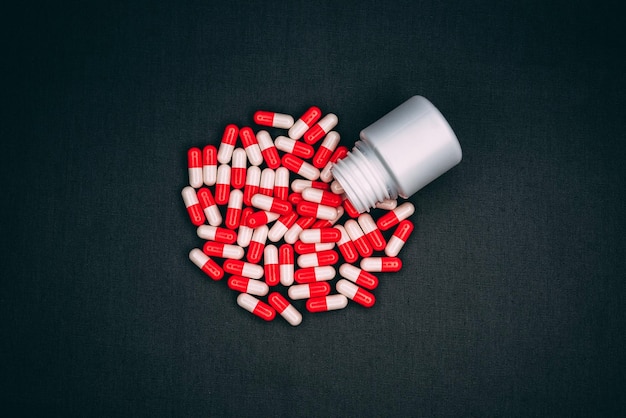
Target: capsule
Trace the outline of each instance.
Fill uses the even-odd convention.
[[[337,210],[333,207],[307,201],[303,200],[296,205],[296,211],[302,216],[308,216],[320,219],[330,220],[334,219],[337,215]]]
[[[270,244],[270,245],[265,246],[263,254],[264,271],[265,277],[265,281],[268,286],[277,286],[280,282],[280,276],[279,263],[278,250],[275,245]]]
[[[247,261],[251,263],[259,263],[263,255],[264,250],[267,238],[268,231],[269,229],[265,224],[254,229],[253,232],[246,256]]]
[[[345,212],[349,217],[353,218],[357,218],[360,214],[349,200],[349,199],[345,198],[343,201],[343,205]]]
[[[293,192],[295,193],[290,193],[288,197],[288,201],[294,205],[296,205],[301,201],[303,200],[302,197],[301,193],[297,193]]]
[[[291,115],[260,110],[254,113],[253,118],[254,122],[258,125],[284,129],[288,129],[292,127],[294,123],[294,119]]]
[[[221,225],[223,219],[218,206],[214,197],[209,189],[205,187],[201,187],[197,192],[197,197],[200,203],[200,205],[209,224],[213,226],[217,226]]]
[[[333,193],[342,195],[343,193],[344,195],[345,191],[341,185],[340,183],[335,180],[330,184],[330,189]]]
[[[252,228],[248,227],[247,224],[249,216],[253,214],[254,210],[248,207],[243,209],[240,221],[240,225],[237,234],[237,244],[243,248],[248,247],[252,236],[253,231]]]
[[[280,216],[279,214],[267,211],[262,210],[250,214],[246,220],[246,226],[254,229],[259,227],[263,225],[266,225],[278,219]]]
[[[284,200],[275,197],[264,195],[260,193],[252,196],[251,202],[253,207],[263,210],[279,214],[280,215],[285,215],[293,212],[293,206],[288,202]]]
[[[357,261],[359,255],[354,244],[347,233],[345,229],[342,225],[338,225],[334,227],[340,230],[341,234],[341,239],[337,242],[337,246],[345,261],[349,263],[353,263]]]
[[[338,119],[336,115],[332,113],[327,114],[321,119],[304,134],[304,141],[309,144],[313,144],[317,142],[331,131],[338,123]]]
[[[212,186],[216,183],[217,163],[217,148],[212,145],[206,145],[203,149],[203,181],[206,186]]]
[[[241,189],[245,186],[246,176],[247,159],[245,151],[241,148],[236,148],[233,152],[232,156],[231,175],[231,186],[235,189]]]
[[[414,226],[412,222],[408,220],[402,220],[398,225],[393,234],[390,238],[384,250],[385,254],[390,257],[394,257],[398,255],[401,250],[411,234],[414,228]]]
[[[311,181],[319,179],[320,172],[318,169],[309,163],[292,154],[284,154],[282,158],[282,165],[297,174]]]
[[[328,266],[335,265],[338,261],[339,257],[337,252],[333,250],[327,250],[318,252],[305,254],[301,255],[297,258],[297,265],[301,268]]]
[[[277,292],[272,292],[268,297],[268,302],[290,325],[294,326],[298,326],[302,321],[302,316],[292,304],[283,296]]]
[[[291,190],[298,193],[302,193],[304,189],[309,188],[319,189],[324,190],[329,190],[329,185],[323,182],[307,180],[300,179],[296,179],[291,182]]]
[[[370,272],[395,272],[399,271],[402,267],[402,263],[400,259],[396,257],[366,257],[361,260],[360,265],[361,269]]]
[[[238,228],[240,224],[240,220],[242,212],[243,200],[243,194],[241,190],[235,189],[230,193],[225,219],[225,226],[230,229],[234,230]]]
[[[246,179],[244,189],[243,201],[246,206],[251,206],[251,197],[259,192],[259,188],[261,176],[261,169],[256,166],[252,166],[247,169]]]
[[[237,304],[244,309],[261,318],[267,321],[271,321],[275,318],[276,312],[272,307],[251,295],[247,293],[241,293],[237,298]]]
[[[297,241],[302,230],[309,228],[316,220],[314,217],[300,216],[296,221],[287,231],[284,235],[284,241],[290,244],[294,244]]]
[[[288,200],[289,190],[289,170],[284,167],[280,167],[275,170],[274,187],[274,191],[273,195],[278,198],[284,200]]]
[[[334,310],[339,310],[344,308],[347,306],[348,300],[345,295],[339,294],[335,294],[322,297],[312,298],[306,301],[306,309],[311,313],[331,311]]]
[[[205,215],[199,202],[197,194],[195,190],[192,186],[187,186],[182,189],[181,194],[186,208],[191,221],[193,225],[198,226],[202,225],[205,221]]]
[[[280,165],[280,158],[278,154],[278,151],[274,144],[270,135],[267,131],[263,130],[257,132],[256,138],[264,160],[268,167],[273,169],[277,169]]]
[[[223,270],[227,273],[234,275],[242,276],[254,279],[258,279],[263,278],[264,270],[261,266],[240,260],[232,259],[226,259],[223,264]]]
[[[303,230],[299,235],[299,239],[304,243],[333,243],[338,242],[341,238],[341,231],[333,227],[327,228],[312,228]]]
[[[313,283],[310,283],[294,285],[288,288],[288,296],[293,300],[297,300],[308,299],[316,297],[322,297],[327,295],[331,292],[331,287],[329,283],[325,282],[317,282]]]
[[[326,136],[320,145],[315,154],[312,161],[313,165],[319,169],[323,169],[330,160],[332,154],[338,146],[340,139],[339,133],[332,131]]]
[[[386,210],[392,210],[396,208],[397,206],[397,200],[395,199],[386,199],[384,200],[375,204],[375,208]]]
[[[363,257],[370,257],[373,253],[373,249],[369,241],[365,236],[361,228],[358,223],[354,220],[350,219],[344,223],[344,227],[348,235],[354,244],[359,254]]]
[[[269,290],[269,286],[265,282],[257,280],[252,279],[245,277],[233,275],[228,279],[227,284],[230,289],[240,292],[258,296],[264,296],[268,294]]]
[[[357,219],[358,223],[366,237],[369,241],[374,251],[380,251],[384,250],[386,246],[386,242],[384,237],[382,233],[369,213],[361,213]]]
[[[238,245],[228,244],[223,243],[214,241],[207,241],[203,247],[203,252],[210,257],[214,257],[238,260],[242,259],[244,255],[244,249]]]
[[[228,124],[225,128],[218,150],[217,158],[218,162],[222,164],[226,164],[230,163],[233,151],[235,147],[237,138],[239,133],[239,128],[233,124]]]
[[[207,275],[214,280],[219,280],[223,278],[224,272],[220,266],[213,260],[199,249],[195,248],[190,251],[189,255],[189,259],[199,268]]]
[[[295,211],[285,215],[280,216],[272,226],[268,233],[268,239],[272,242],[276,242],[280,241],[288,230],[297,220],[299,215]]]
[[[309,159],[313,157],[315,152],[313,147],[311,145],[283,136],[279,136],[274,140],[274,144],[277,149],[284,152],[292,154],[304,159]]]
[[[241,140],[249,161],[251,165],[258,166],[263,162],[263,157],[257,140],[253,130],[249,127],[242,127],[239,132],[239,136]]]
[[[360,286],[364,287],[370,290],[374,289],[378,286],[379,282],[377,277],[372,274],[357,267],[351,264],[345,263],[339,267],[339,272],[340,276],[353,282]]]
[[[320,204],[327,206],[330,206],[335,208],[341,206],[343,200],[341,195],[335,194],[329,191],[315,188],[304,188],[301,193],[304,200]]]
[[[227,204],[229,197],[230,193],[230,189],[231,169],[230,165],[224,164],[218,165],[217,174],[217,178],[215,188],[215,200],[218,205],[223,205]]]
[[[259,187],[259,193],[268,196],[273,196],[273,192],[275,180],[275,171],[270,168],[266,168],[262,170],[261,175]]]
[[[410,202],[405,202],[394,209],[390,211],[378,219],[377,222],[378,227],[382,230],[387,230],[396,225],[401,221],[408,218],[413,214],[415,210],[415,206]]]
[[[331,250],[335,248],[335,242],[323,243],[305,243],[298,239],[294,244],[294,249],[297,254],[306,254],[319,252],[324,251]]]
[[[197,189],[203,185],[202,162],[202,152],[198,147],[193,147],[188,150],[188,167],[189,185]]]
[[[289,244],[282,244],[279,249],[279,263],[280,283],[284,286],[291,286],[294,281],[294,267],[295,259],[293,247]]]
[[[320,176],[320,180],[328,184],[333,179],[332,168],[334,164],[338,161],[342,159],[346,156],[348,152],[348,148],[344,146],[340,146],[335,149],[329,160],[321,171]],[[342,190],[338,192],[333,192],[340,195],[345,192]]]
[[[296,140],[299,139],[321,118],[322,114],[321,110],[315,106],[311,106],[293,125],[288,131],[289,137]]]
[[[198,237],[205,240],[214,241],[220,242],[228,244],[234,244],[237,238],[237,234],[232,230],[215,226],[207,225],[202,225],[197,228],[197,233]]]
[[[336,287],[337,292],[344,295],[349,299],[367,308],[369,308],[373,306],[375,302],[375,296],[370,292],[345,279],[342,279],[337,282]]]
[[[294,280],[299,284],[316,282],[323,281],[328,281],[334,279],[336,272],[333,266],[319,266],[313,267],[301,268],[295,271],[294,276]]]

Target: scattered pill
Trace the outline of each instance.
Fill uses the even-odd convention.
[[[225,225],[227,228],[235,230],[239,227],[242,210],[243,202],[243,194],[241,190],[235,189],[230,192],[225,219]]]
[[[232,230],[215,226],[207,225],[200,225],[197,229],[197,233],[198,237],[207,240],[220,242],[228,244],[234,244],[237,238],[237,234]]]
[[[370,272],[396,272],[400,270],[402,266],[402,263],[400,259],[396,257],[366,257],[361,260],[360,265],[361,269]]]
[[[270,168],[264,168],[261,172],[259,187],[259,193],[268,196],[273,196],[274,187],[275,179],[275,171]]]
[[[246,176],[247,159],[245,151],[241,148],[235,148],[232,155],[231,168],[231,186],[235,189],[241,189],[245,186]]]
[[[292,127],[294,123],[294,119],[291,115],[260,110],[254,113],[253,118],[254,122],[258,125],[284,129],[288,129]]]
[[[247,293],[241,293],[237,298],[237,304],[244,309],[261,318],[267,321],[272,321],[275,317],[275,309],[251,295]]]
[[[293,206],[288,202],[279,198],[265,195],[259,193],[251,197],[251,202],[253,207],[263,210],[272,212],[281,215],[285,215],[293,212]]]
[[[198,226],[202,225],[206,221],[205,215],[200,205],[197,194],[195,190],[192,186],[185,186],[182,191],[181,194],[190,219],[193,225]]]
[[[370,290],[376,289],[379,283],[378,278],[369,272],[363,270],[351,264],[345,263],[339,267],[339,275],[355,283],[360,286],[364,287]]]
[[[358,223],[366,237],[369,241],[374,251],[380,251],[384,250],[387,244],[383,235],[376,223],[372,217],[369,213],[361,213],[357,219]]]
[[[406,219],[398,223],[398,225],[393,234],[390,238],[384,250],[385,254],[390,257],[394,257],[398,255],[401,250],[411,234],[414,228],[414,226],[412,222]]]
[[[273,195],[278,198],[284,200],[288,200],[289,190],[289,170],[284,167],[280,167],[275,170],[274,187]]]
[[[246,219],[246,226],[254,229],[259,227],[263,225],[266,225],[280,218],[279,214],[263,210],[261,210],[250,214]]]
[[[336,275],[336,270],[331,266],[319,266],[313,267],[301,268],[295,271],[294,276],[294,280],[299,284],[316,282],[321,281],[328,281],[333,279]]]
[[[341,234],[341,239],[337,242],[337,246],[345,261],[349,263],[353,263],[357,261],[359,255],[355,246],[345,229],[342,225],[338,225],[334,227],[340,230]]]
[[[302,316],[292,304],[283,296],[277,292],[272,292],[268,297],[268,302],[290,325],[294,326],[298,326],[302,321]]]
[[[263,157],[257,140],[253,130],[249,127],[242,127],[239,132],[239,137],[240,137],[245,151],[248,157],[250,164],[257,166],[263,163]]]
[[[340,136],[337,132],[333,131],[326,136],[320,145],[315,154],[312,161],[313,165],[319,169],[323,169],[329,161],[333,153],[337,147],[340,141]]]
[[[229,288],[236,291],[258,296],[264,296],[268,294],[269,290],[269,286],[265,282],[240,276],[233,275],[227,280],[227,284]]]
[[[308,159],[312,158],[315,152],[312,146],[303,142],[283,136],[278,136],[274,141],[274,145],[278,150],[295,155],[301,158]]]
[[[336,289],[339,293],[344,295],[349,299],[367,308],[369,308],[373,306],[375,302],[375,296],[370,292],[345,279],[340,279],[336,284]]]
[[[198,147],[193,147],[188,150],[188,167],[189,183],[191,187],[198,188],[203,185],[203,176],[202,169],[203,171],[202,156],[202,152]]]
[[[246,254],[246,258],[248,262],[253,263],[259,263],[262,258],[264,250],[266,244],[267,236],[269,228],[265,225],[261,225],[253,230],[253,232],[249,246]]]
[[[264,269],[265,281],[268,286],[277,286],[280,282],[280,276],[279,261],[278,250],[275,245],[270,244],[270,245],[265,246],[263,256]]]
[[[344,222],[344,227],[348,235],[352,241],[359,254],[363,257],[370,257],[373,253],[373,249],[369,241],[365,236],[362,230],[357,221],[351,219]]]
[[[230,274],[242,276],[254,279],[258,279],[262,278],[264,274],[264,270],[261,266],[240,260],[234,259],[226,259],[223,264],[222,267],[224,271]]]
[[[311,181],[319,179],[320,171],[316,167],[296,156],[292,154],[284,154],[282,158],[282,165],[287,168],[291,171]]]
[[[333,220],[337,215],[337,208],[303,200],[296,205],[296,211],[302,216],[309,216],[318,219]]]
[[[284,244],[279,247],[279,261],[280,283],[284,286],[291,286],[294,281],[294,269],[295,257],[293,247],[289,244]]]
[[[329,220],[325,219],[320,219],[315,222],[312,226],[312,228],[325,228],[329,227],[334,226],[343,215],[344,214],[344,210],[342,206],[340,206],[336,208],[337,212],[337,216],[334,218]]]
[[[261,169],[256,166],[252,166],[247,169],[246,178],[244,189],[243,201],[246,206],[251,206],[251,197],[259,192],[259,188],[261,177]]]
[[[311,106],[293,125],[288,131],[289,137],[293,139],[299,139],[321,118],[322,114],[321,110],[315,106]]]
[[[341,206],[343,200],[341,196],[333,193],[329,191],[311,187],[303,189],[301,193],[304,200],[320,204],[327,206],[330,206],[335,208]]]
[[[277,169],[280,165],[280,158],[278,152],[270,135],[267,131],[263,130],[259,130],[256,135],[258,145],[264,160],[268,167],[272,169]]]
[[[213,260],[199,249],[195,248],[190,251],[189,255],[189,259],[199,268],[207,275],[214,280],[219,280],[223,278],[224,272],[220,266]]]
[[[253,208],[248,207],[243,209],[240,221],[240,225],[237,234],[237,244],[244,248],[248,247],[253,233],[253,229],[247,226],[248,219],[254,212]]]
[[[335,294],[322,297],[312,298],[306,301],[306,307],[307,310],[312,313],[344,309],[347,306],[348,300],[345,295],[339,294]]]
[[[384,231],[387,230],[396,225],[401,221],[408,218],[413,214],[415,210],[415,206],[410,202],[405,202],[387,213],[377,220],[377,224],[380,229]]]
[[[210,257],[214,257],[238,260],[242,259],[244,255],[244,249],[238,245],[228,244],[223,243],[214,241],[207,241],[203,247],[203,252]]]
[[[313,144],[317,142],[331,131],[338,123],[338,119],[336,115],[332,113],[328,113],[322,118],[304,134],[304,141],[309,144]]]
[[[338,242],[341,238],[341,232],[339,229],[332,227],[327,228],[312,228],[303,230],[299,235],[299,239],[304,243],[333,243]]]
[[[203,149],[203,181],[206,186],[212,186],[216,183],[217,163],[217,148],[212,145],[206,145]]]
[[[325,296],[329,294],[331,290],[330,284],[326,282],[317,282],[313,283],[309,283],[294,285],[288,288],[288,296],[293,300],[299,300]]]
[[[239,132],[239,128],[233,124],[228,124],[225,128],[218,150],[217,158],[218,162],[222,164],[226,164],[230,163],[233,151],[235,147]]]
[[[347,213],[351,218],[357,218],[361,214],[360,213],[346,197],[343,202],[343,206],[346,214]]]
[[[230,165],[226,164],[219,164],[217,171],[217,178],[215,188],[215,200],[218,205],[225,205],[228,201],[230,193],[230,189],[231,169]]]
[[[197,197],[199,201],[201,207],[208,223],[213,226],[217,226],[221,225],[223,219],[218,206],[214,197],[209,189],[205,187],[203,187],[197,190]]]
[[[300,255],[297,259],[297,265],[301,268],[315,267],[326,266],[331,266],[337,263],[339,258],[338,253],[333,250],[327,250],[323,251],[305,254]]]
[[[291,190],[297,193],[302,193],[303,190],[307,188],[312,188],[325,190],[329,190],[329,185],[325,183],[317,181],[306,180],[300,179],[295,179],[291,184]]]
[[[297,254],[306,254],[318,252],[322,251],[331,250],[335,248],[335,242],[323,243],[305,243],[298,239],[293,245],[294,249]]]
[[[296,205],[301,201],[303,200],[302,197],[301,193],[292,192],[294,193],[290,193],[288,197],[288,201],[294,205]]]

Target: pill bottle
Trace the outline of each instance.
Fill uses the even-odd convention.
[[[462,151],[456,135],[444,117],[432,103],[422,96],[414,96],[360,132],[360,139],[346,157],[334,164],[332,168],[333,176],[343,188],[347,197],[359,213],[368,211],[378,203],[386,199],[407,198],[459,163],[462,157]]]

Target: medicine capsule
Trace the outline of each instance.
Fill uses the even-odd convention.
[[[241,293],[237,298],[237,304],[244,309],[261,318],[267,321],[272,321],[275,317],[276,314],[275,309],[251,295],[247,293]]]
[[[412,222],[408,220],[402,220],[398,225],[392,236],[389,240],[384,250],[385,254],[390,257],[394,257],[397,256],[411,234],[414,228],[414,226]]]
[[[207,225],[202,225],[197,228],[197,234],[199,238],[210,241],[215,241],[224,243],[229,244],[234,244],[237,238],[237,234],[233,231],[228,229],[215,226]]]
[[[249,127],[242,127],[239,132],[239,137],[241,138],[244,149],[248,157],[250,164],[256,166],[260,165],[263,161],[263,157],[257,140],[253,130]]]
[[[357,303],[367,308],[369,308],[373,306],[375,302],[375,296],[370,292],[366,290],[361,288],[353,283],[348,281],[344,279],[342,279],[337,282],[336,287],[336,291]]]
[[[238,228],[240,224],[240,220],[242,212],[243,200],[243,194],[241,190],[235,189],[230,193],[225,219],[225,226],[230,229],[234,230]]]
[[[272,292],[268,297],[268,302],[290,325],[295,326],[299,325],[302,321],[302,316],[292,304],[278,292]]]
[[[315,188],[304,188],[301,193],[304,200],[320,204],[327,206],[330,206],[335,208],[341,206],[343,200],[341,195],[335,194],[329,191]]]
[[[261,169],[256,166],[252,166],[247,169],[246,178],[244,189],[243,200],[244,204],[251,207],[251,197],[259,192],[259,188],[261,176]]]
[[[272,226],[268,233],[268,239],[273,242],[277,242],[281,240],[290,227],[295,223],[299,216],[296,211],[285,215],[280,216]]]
[[[248,247],[252,236],[253,230],[247,226],[247,221],[250,215],[254,213],[254,209],[247,207],[242,210],[242,213],[240,221],[240,225],[237,231],[237,244],[243,248]]]
[[[210,257],[214,257],[230,259],[239,260],[243,258],[244,254],[244,249],[238,245],[228,244],[223,243],[214,241],[207,241],[203,247],[203,252]]]
[[[379,283],[378,278],[372,274],[357,267],[351,264],[346,263],[339,266],[339,274],[343,277],[355,283],[360,286],[364,287],[371,290],[375,289]]]
[[[264,250],[267,238],[268,231],[269,229],[265,224],[254,229],[253,232],[246,256],[247,261],[251,263],[259,263],[263,255]]]
[[[321,118],[322,114],[321,110],[315,106],[311,106],[293,125],[288,132],[289,137],[296,140],[299,139]]]
[[[203,185],[202,164],[202,152],[198,147],[193,147],[188,150],[188,169],[189,183],[191,187],[198,188]]]
[[[405,202],[389,212],[378,219],[377,223],[378,227],[382,230],[387,230],[396,225],[401,221],[408,218],[413,214],[415,210],[415,206],[410,202]]]
[[[226,259],[224,262],[222,267],[224,271],[230,274],[242,276],[254,279],[258,279],[263,278],[264,270],[261,266],[240,260],[232,259]]]
[[[266,168],[262,170],[261,175],[259,189],[259,193],[268,196],[273,196],[273,192],[275,180],[275,171],[270,168]]]
[[[254,113],[253,118],[254,122],[258,125],[284,129],[288,129],[292,127],[294,123],[294,119],[291,115],[260,110]]]
[[[334,219],[337,215],[337,210],[333,207],[307,201],[303,200],[296,205],[296,211],[302,216],[308,216],[313,217],[319,219],[324,219],[329,220]]]
[[[354,244],[359,254],[363,257],[370,257],[373,253],[373,249],[369,241],[365,236],[361,228],[358,223],[354,220],[350,219],[344,223],[344,227],[348,235]]]
[[[306,229],[302,231],[299,235],[299,239],[304,243],[335,243],[341,239],[341,231],[333,227],[327,228],[316,228]]]
[[[308,299],[316,297],[322,297],[327,295],[331,292],[331,287],[329,283],[325,282],[317,282],[313,283],[310,283],[294,285],[288,288],[288,296],[293,300],[297,300]]]
[[[318,169],[309,163],[292,154],[284,154],[282,158],[282,165],[287,168],[291,171],[311,181],[319,179],[320,172]]]
[[[277,286],[280,282],[280,276],[279,263],[278,250],[275,245],[271,244],[264,247],[263,258],[265,281],[268,286]]]
[[[243,293],[247,293],[252,295],[263,296],[267,295],[269,291],[269,286],[265,282],[257,280],[252,279],[245,277],[233,275],[228,279],[227,284],[230,289]]]
[[[320,180],[327,183],[333,179],[332,170],[333,164],[347,155],[348,151],[347,147],[343,146],[340,146],[335,149],[329,160],[321,171],[320,176]],[[332,191],[337,194],[343,194],[344,192],[342,188],[341,191],[337,192]]]
[[[181,194],[186,208],[191,221],[193,225],[198,226],[202,225],[205,221],[205,216],[199,202],[197,194],[195,190],[192,186],[187,186],[182,189]]]
[[[320,169],[323,169],[329,161],[333,153],[337,147],[340,141],[340,136],[338,132],[332,131],[326,136],[320,145],[315,154],[312,162],[314,166]]]
[[[328,266],[335,265],[338,261],[339,257],[337,252],[333,250],[328,250],[324,251],[300,255],[297,259],[297,265],[301,268]]]
[[[331,266],[320,266],[316,267],[312,267],[302,268],[295,271],[294,276],[294,280],[299,284],[316,282],[323,281],[328,281],[334,279],[336,273],[335,269]]]
[[[289,190],[289,170],[284,167],[280,167],[275,170],[274,191],[273,195],[278,198],[284,200],[288,200]]]
[[[343,205],[345,212],[346,213],[352,218],[357,218],[360,214],[353,205],[346,197],[343,201]]]
[[[289,244],[282,244],[279,249],[279,260],[280,282],[283,286],[291,286],[294,281],[294,265],[295,259],[293,247]]]
[[[235,147],[237,138],[239,133],[239,128],[233,124],[228,124],[225,128],[218,150],[217,158],[218,162],[222,164],[226,164],[230,163],[233,151]]]
[[[376,251],[380,251],[384,250],[386,246],[386,242],[384,237],[382,233],[369,213],[361,213],[357,219],[358,223],[366,237],[369,241],[372,247]]]
[[[313,144],[317,142],[332,130],[338,123],[338,119],[336,115],[330,112],[321,119],[304,134],[304,141],[309,144]]]
[[[233,152],[232,156],[231,177],[231,186],[235,189],[242,189],[245,185],[246,175],[247,159],[245,151],[241,148],[236,148]]]
[[[361,269],[370,272],[396,272],[400,270],[402,266],[402,263],[400,259],[396,257],[366,257],[361,260],[360,265]]]
[[[335,248],[335,242],[321,243],[305,243],[298,239],[294,244],[294,249],[297,254],[305,254],[314,253],[322,251],[331,250]]]
[[[319,189],[324,190],[329,190],[329,185],[325,183],[317,181],[306,180],[300,179],[295,179],[291,184],[291,190],[298,193],[302,193],[304,189],[309,188]]]
[[[375,204],[375,208],[386,210],[392,210],[396,208],[397,206],[397,200],[395,199],[386,199],[384,200]]]
[[[309,159],[313,157],[315,152],[314,149],[311,145],[283,136],[279,136],[274,140],[274,144],[277,149],[287,153],[290,153],[304,159]]]
[[[224,164],[220,164],[217,170],[217,178],[215,188],[215,200],[218,205],[223,205],[227,204],[229,198],[230,192],[231,166]]]
[[[309,299],[306,303],[306,309],[312,313],[344,309],[347,306],[348,300],[344,295],[340,294],[335,294],[322,297],[313,298]]]
[[[278,152],[270,135],[266,130],[260,130],[256,136],[259,148],[265,162],[269,168],[276,169],[280,166],[280,158]]]
[[[334,227],[341,231],[341,239],[337,243],[339,250],[343,257],[346,262],[351,263],[357,261],[359,255],[354,244],[347,233],[345,229],[342,225],[338,225]]]
[[[296,221],[286,232],[283,237],[286,243],[293,244],[298,240],[300,234],[303,230],[308,228],[315,222],[316,218],[313,217],[301,216]]]
[[[283,215],[293,212],[293,206],[288,202],[284,200],[269,196],[261,194],[257,194],[251,197],[252,206],[259,209]]]
[[[214,197],[213,196],[208,188],[202,186],[197,192],[197,197],[200,203],[200,205],[209,224],[213,226],[217,226],[221,225],[223,219]]]
[[[220,266],[213,260],[199,249],[195,248],[190,251],[189,255],[189,259],[199,268],[207,275],[214,280],[219,280],[224,276],[224,272]]]
[[[303,200],[302,197],[301,193],[299,193],[293,192],[295,193],[290,193],[288,197],[288,201],[294,205],[296,205],[301,201]]]
[[[344,195],[345,191],[341,185],[340,183],[335,180],[330,184],[330,189],[333,193],[342,195],[343,193]]]
[[[205,185],[209,186],[213,186],[216,181],[217,165],[217,148],[212,145],[206,145],[203,149],[203,181]]]
[[[321,219],[316,221],[312,226],[312,228],[326,228],[334,226],[339,219],[343,216],[344,212],[344,210],[342,206],[340,206],[336,208],[337,212],[337,216],[334,218],[329,220]]]
[[[279,214],[267,211],[262,210],[253,213],[248,216],[246,220],[246,226],[254,229],[259,227],[263,225],[266,225],[278,219],[280,216]]]

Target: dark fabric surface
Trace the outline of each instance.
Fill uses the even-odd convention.
[[[3,143],[2,267],[1,271],[0,406],[4,416],[491,416],[618,415],[624,409],[625,145],[624,33],[622,19],[610,3],[532,2],[327,2],[132,3],[66,4],[6,10],[2,27],[4,80],[1,132]],[[188,219],[179,193],[186,183],[186,149],[218,142],[226,123],[250,124],[253,111],[263,108],[299,115],[312,104],[338,115],[342,143],[351,147],[360,130],[414,94],[427,96],[452,123],[465,153],[461,164],[409,199],[416,204],[415,232],[403,250],[404,269],[398,274],[382,274],[375,307],[369,310],[353,304],[341,312],[306,316],[302,325],[294,329],[281,319],[267,324],[239,308],[226,284],[209,280],[186,258],[190,249],[201,243]]]

